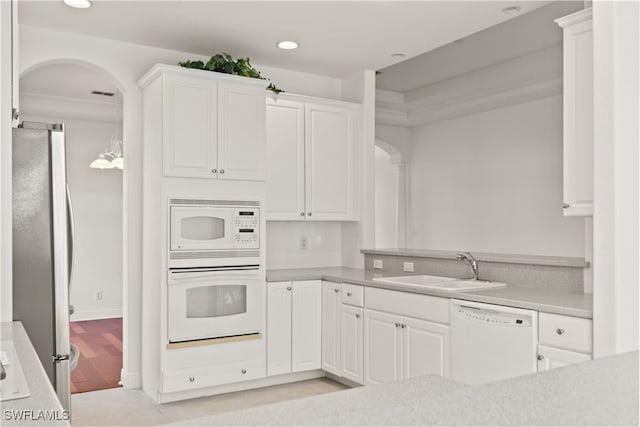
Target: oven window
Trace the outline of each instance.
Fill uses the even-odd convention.
[[[225,237],[224,223],[224,219],[208,216],[194,216],[181,219],[181,237],[190,240],[215,240]]]
[[[246,313],[247,309],[246,285],[216,285],[189,289],[186,292],[186,312],[187,318],[204,318],[228,316],[237,314]]]

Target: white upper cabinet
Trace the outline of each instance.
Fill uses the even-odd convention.
[[[269,99],[267,103],[267,158],[267,220],[288,220],[303,219],[306,215],[305,204],[304,111],[304,104],[280,99],[273,101]]]
[[[354,117],[353,110],[349,109],[319,104],[305,104],[306,172],[306,202],[307,216],[319,220],[353,220],[353,151],[354,147],[353,132],[353,125]]]
[[[563,178],[564,216],[591,216],[593,212],[593,53],[592,14],[591,9],[586,9],[556,20],[563,29],[563,151]]]
[[[266,135],[265,120],[266,80],[255,79],[166,65],[156,65],[139,80],[146,96],[159,96],[162,101],[162,123],[145,123],[145,127],[160,127],[162,131],[163,163],[163,175],[169,177],[207,178],[237,180],[265,180],[265,149]],[[153,84],[157,79],[161,79],[162,84]],[[151,95],[152,90],[161,93]]]
[[[344,221],[355,220],[354,175],[355,125],[358,108],[357,104],[295,96],[282,95],[267,101],[267,220],[326,220]]]

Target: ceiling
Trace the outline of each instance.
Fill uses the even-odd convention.
[[[53,64],[36,68],[20,78],[20,94],[24,94],[72,99],[82,101],[116,104],[121,104],[121,98],[117,89],[109,78],[95,71],[77,65],[61,64]],[[91,94],[95,90],[117,94],[112,97]]]
[[[565,16],[583,8],[583,1],[557,1],[525,14],[521,14],[513,19],[471,35],[458,42],[451,43],[382,70],[377,79],[377,89],[405,92],[461,75],[498,63],[562,43],[562,30],[553,20],[559,17]]]
[[[119,1],[94,0],[90,9],[72,9],[57,1],[20,1],[18,14],[20,23],[68,32],[79,33],[208,56],[223,51],[238,57],[250,57],[253,63],[335,77],[343,77],[363,69],[382,69],[403,60],[390,57],[394,53],[403,53],[410,58],[515,17],[501,11],[505,6],[519,5],[523,14],[550,2],[546,1],[283,1]],[[276,49],[276,42],[287,39],[297,40],[301,48],[291,51]]]

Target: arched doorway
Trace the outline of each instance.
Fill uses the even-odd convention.
[[[375,213],[374,217],[375,227],[375,248],[392,248],[403,247],[405,242],[406,214],[407,168],[400,151],[388,142],[376,138],[375,149]]]
[[[71,318],[71,340],[80,350],[79,369],[72,371],[71,393],[115,387],[120,383],[123,363],[123,317],[127,311],[123,303],[126,287],[125,236],[123,231],[126,218],[123,202],[125,183],[122,170],[115,164],[107,169],[97,169],[89,166],[104,152],[113,151],[115,141],[119,143],[119,157],[122,161],[123,135],[123,100],[122,85],[106,71],[86,62],[68,59],[57,59],[38,63],[27,68],[20,74],[20,87],[21,121],[60,122],[65,124],[67,179],[74,207],[75,227],[74,267],[71,279],[70,302],[75,310]]]

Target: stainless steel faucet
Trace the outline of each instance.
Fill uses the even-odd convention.
[[[469,251],[464,251],[466,252],[457,254],[456,259],[462,261],[464,261],[471,267],[473,276],[470,280],[478,280],[478,265],[476,260],[473,256]]]

